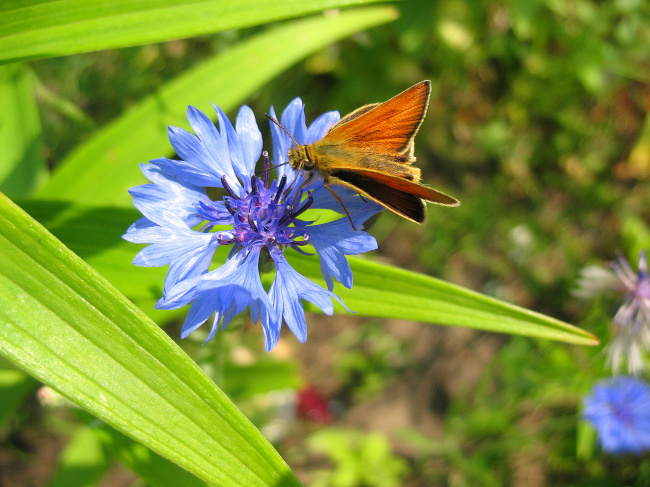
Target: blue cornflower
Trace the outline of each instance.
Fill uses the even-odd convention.
[[[631,452],[639,454],[644,451],[650,450],[650,388],[646,382],[634,377],[622,376],[600,382],[593,387],[591,395],[585,398],[582,416],[594,426],[598,433],[598,437],[604,451],[611,453],[622,453]]]
[[[638,271],[634,271],[628,262],[623,256],[619,256],[616,262],[610,264],[610,269],[593,266],[583,269],[579,284],[579,289],[573,294],[582,298],[588,298],[607,292],[614,292],[624,295],[624,301],[614,316],[613,325],[613,336],[607,347],[607,359],[614,372],[618,371],[623,363],[627,362],[628,372],[635,374],[645,369],[644,353],[650,349],[650,276],[648,272],[646,251],[639,253]]]
[[[220,108],[216,107],[219,130],[202,111],[188,107],[188,119],[196,135],[179,128],[170,127],[168,131],[170,141],[181,160],[161,158],[140,166],[150,183],[129,190],[143,217],[130,227],[124,237],[127,241],[150,244],[134,258],[134,264],[144,266],[169,266],[162,297],[155,306],[160,309],[175,309],[192,302],[181,332],[183,339],[214,314],[209,340],[235,316],[249,306],[251,319],[262,323],[267,351],[277,344],[283,320],[301,342],[306,339],[306,321],[301,300],[310,301],[327,314],[333,314],[332,298],[343,303],[332,291],[334,278],[349,288],[352,284],[352,273],[345,256],[377,249],[376,239],[362,230],[354,231],[347,217],[316,225],[299,217],[309,208],[328,208],[341,212],[335,199],[317,181],[301,188],[303,176],[294,172],[288,165],[278,166],[278,180],[271,180],[269,158],[264,152],[264,169],[260,177],[255,175],[255,167],[262,150],[262,137],[250,108],[242,106],[234,128]],[[310,143],[322,137],[339,118],[338,112],[325,113],[307,129],[302,102],[296,98],[283,113],[280,121],[300,144]],[[288,248],[303,253],[308,244],[312,246],[320,258],[322,274],[328,285],[326,289],[310,281],[291,267],[284,254]],[[359,230],[368,218],[383,208],[368,202],[348,191],[337,191]],[[274,162],[278,165],[285,162],[291,139],[283,132],[278,134],[272,123],[274,146]],[[275,278],[268,292],[263,286],[260,277],[260,260],[264,251],[275,263]],[[215,253],[220,247],[230,247],[226,262],[216,269],[208,271]],[[203,188],[223,189],[224,196],[218,200]]]

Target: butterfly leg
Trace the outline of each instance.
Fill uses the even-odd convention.
[[[296,192],[294,199],[291,204],[291,208],[293,208],[300,195],[303,188],[305,186],[313,179],[314,172],[310,172],[307,178],[301,183]],[[296,173],[296,177],[290,186],[288,191],[289,193],[290,189],[298,178],[299,172],[298,170]]]
[[[323,182],[324,186],[334,197],[339,203],[343,209],[349,220],[353,229],[353,230],[357,230],[350,215],[341,198],[336,194],[334,190],[333,191],[327,183],[328,182]]]

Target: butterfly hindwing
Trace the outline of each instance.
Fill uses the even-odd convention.
[[[458,206],[459,202],[454,198],[432,188],[397,177],[366,169],[346,168],[330,171],[331,182],[344,185],[360,193],[399,215],[417,223],[423,223],[426,218],[426,205],[424,200],[447,206]]]

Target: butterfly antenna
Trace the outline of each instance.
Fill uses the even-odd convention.
[[[283,126],[274,118],[268,114],[265,114],[268,119],[279,127],[288,135],[295,145],[297,149],[300,145],[293,137],[284,126]],[[292,187],[296,182],[301,169],[302,169],[302,161],[299,166],[296,170],[296,174],[294,179],[288,187],[286,191],[291,191]],[[287,161],[286,163],[280,164],[274,167],[278,167],[285,164],[289,164],[291,162]],[[296,200],[299,192],[299,190],[296,194],[296,198],[294,198],[294,204]],[[301,189],[304,185],[304,183],[298,188]]]
[[[300,145],[286,129],[286,128],[281,125],[276,119],[272,117],[268,114],[265,114],[268,119],[282,129],[291,139],[297,148]]]

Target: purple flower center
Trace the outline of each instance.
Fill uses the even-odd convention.
[[[197,213],[206,221],[203,231],[210,231],[217,225],[232,225],[232,230],[219,231],[216,235],[219,245],[240,245],[246,248],[253,246],[277,247],[280,251],[287,246],[294,247],[307,245],[309,238],[306,232],[302,229],[304,225],[296,218],[312,205],[313,199],[311,192],[296,210],[293,205],[299,198],[290,197],[291,185],[286,189],[286,175],[279,182],[275,180],[269,185],[269,173],[270,167],[268,155],[265,151],[263,177],[252,176],[250,189],[241,190],[239,195],[227,182],[225,175],[221,178],[222,185],[227,194],[223,198],[223,202],[199,202],[196,206]]]
[[[625,405],[621,404],[610,404],[609,407],[611,413],[620,423],[625,425],[630,426],[634,424],[634,417],[629,407]]]

